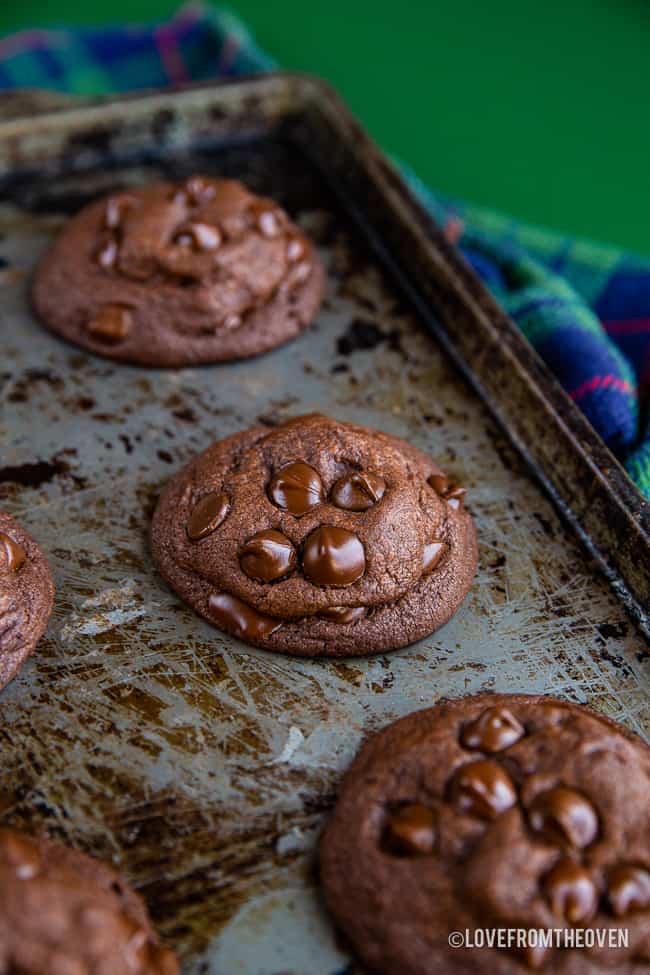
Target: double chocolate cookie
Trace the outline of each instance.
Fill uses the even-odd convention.
[[[178,975],[180,969],[174,953],[161,946],[149,920],[145,904],[110,867],[62,844],[9,829],[0,829],[0,975],[145,975]]]
[[[178,366],[238,359],[262,353],[296,336],[315,316],[322,300],[324,273],[313,245],[274,201],[253,195],[240,182],[195,176],[180,184],[162,183],[118,193],[91,203],[70,221],[40,262],[33,285],[33,304],[37,315],[52,331],[89,350],[116,359],[152,366]]]
[[[223,630],[259,647],[304,656],[366,654],[405,646],[431,633],[453,615],[470,587],[477,566],[477,547],[472,519],[464,507],[464,489],[451,483],[430,457],[400,439],[314,414],[294,419],[273,430],[255,428],[227,438],[200,454],[173,478],[162,495],[153,520],[152,540],[154,559],[166,580],[200,613]]]
[[[54,586],[50,569],[42,552],[34,540],[7,514],[0,510],[0,688],[4,687],[16,674],[24,662],[31,653],[45,630],[53,605]]]
[[[372,738],[362,749],[344,779],[337,804],[321,843],[321,871],[327,902],[334,917],[370,970],[387,975],[458,975],[487,971],[492,975],[522,975],[534,969],[560,975],[641,975],[650,969],[650,749],[629,731],[583,707],[546,697],[486,694],[446,703],[402,718]],[[628,947],[595,946],[579,950],[565,947],[461,948],[449,943],[449,935],[482,929],[569,929],[579,927],[626,929]]]

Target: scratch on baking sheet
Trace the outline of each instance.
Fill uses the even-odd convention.
[[[307,830],[295,825],[287,833],[283,834],[276,839],[275,850],[279,856],[284,856],[308,849],[313,846],[314,840],[313,830]]]
[[[72,618],[60,628],[59,634],[62,643],[68,643],[82,635],[98,635],[140,618],[146,614],[147,608],[142,604],[136,589],[135,580],[126,580],[118,587],[104,590],[96,596],[83,600],[79,612],[72,614]]]
[[[288,737],[281,753],[271,764],[278,764],[290,762],[295,753],[304,742],[304,736],[301,730],[296,726],[292,725],[289,730]]]

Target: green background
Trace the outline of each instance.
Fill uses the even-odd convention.
[[[248,23],[260,42],[283,66],[312,71],[332,81],[382,146],[409,162],[435,189],[480,202],[534,222],[620,244],[650,255],[650,0],[406,0],[402,3],[379,0],[233,0],[230,4]],[[67,22],[98,24],[122,19],[141,21],[169,16],[179,4],[162,0],[25,0],[0,3],[0,32]]]

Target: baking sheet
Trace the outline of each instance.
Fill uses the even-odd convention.
[[[349,968],[320,905],[314,863],[315,842],[343,771],[367,732],[443,696],[483,691],[548,692],[586,703],[649,737],[648,648],[598,569],[579,545],[494,420],[398,291],[313,165],[290,142],[268,138],[228,147],[152,154],[145,164],[94,166],[58,179],[17,183],[0,209],[0,505],[26,524],[49,556],[58,588],[54,614],[46,637],[16,680],[1,695],[0,806],[2,822],[48,833],[113,861],[144,894],[162,933],[183,957],[185,975],[333,975]],[[255,423],[273,424],[313,409],[383,429],[430,451],[450,474],[468,487],[468,506],[476,518],[480,544],[480,572],[465,605],[444,629],[409,649],[363,660],[310,662],[249,649],[201,621],[159,580],[148,553],[147,529],[158,493],[171,473],[214,440]],[[45,332],[29,314],[26,286],[37,258],[69,214],[100,191],[193,172],[242,177],[253,189],[276,196],[316,239],[329,274],[326,301],[315,325],[297,341],[260,359],[233,365],[169,371],[140,370],[87,355]]]

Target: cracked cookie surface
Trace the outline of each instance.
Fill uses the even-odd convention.
[[[197,456],[169,482],[159,502],[152,525],[153,557],[166,580],[195,610],[222,629],[258,647],[304,656],[369,654],[405,646],[431,633],[452,616],[469,590],[477,565],[477,549],[473,522],[463,503],[463,490],[451,484],[432,459],[404,441],[370,429],[316,415],[295,418],[274,429],[256,428],[228,437]]]
[[[180,969],[174,953],[161,945],[151,925],[144,903],[109,866],[63,844],[10,829],[0,829],[0,975],[114,975],[179,975]]]
[[[0,688],[4,687],[15,675],[32,652],[46,628],[53,604],[54,586],[50,570],[44,555],[32,537],[13,518],[0,510]]]
[[[178,366],[238,359],[260,354],[296,336],[312,321],[321,304],[325,276],[313,244],[274,201],[251,194],[240,182],[195,176],[182,183],[159,183],[113,194],[91,203],[70,220],[39,263],[32,289],[33,306],[39,319],[52,330],[75,344],[110,358],[151,366]]]
[[[524,975],[534,970],[558,975],[646,975],[650,967],[650,748],[631,732],[584,707],[548,697],[484,694],[449,702],[409,715],[386,728],[367,741],[345,776],[334,812],[321,841],[321,875],[329,909],[370,971],[394,975],[463,975],[483,971],[499,975]],[[499,928],[516,929],[626,928],[629,947],[557,948],[450,948],[449,933]]]

